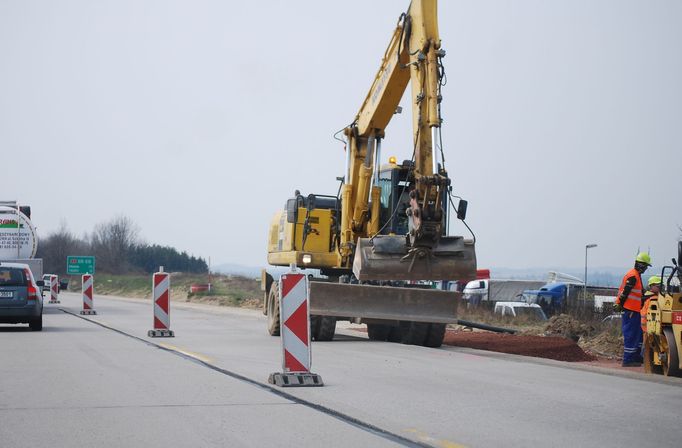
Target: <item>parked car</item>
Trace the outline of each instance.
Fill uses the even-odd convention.
[[[532,288],[538,288],[544,284],[544,281],[519,280],[484,279],[479,280],[474,280],[467,283],[463,291],[463,298],[470,307],[477,307],[482,304],[488,304],[492,309],[492,304],[501,301],[513,301],[521,293],[525,290]]]
[[[44,294],[44,292],[48,292],[50,291],[51,281],[51,275],[49,274],[45,274],[42,278],[43,283],[42,290]]]
[[[43,301],[40,289],[43,285],[43,280],[36,282],[28,265],[21,263],[11,263],[1,262],[0,267],[0,323],[28,323],[32,331],[42,331],[42,321]]]
[[[542,321],[547,320],[547,316],[539,305],[515,301],[513,302],[498,302],[495,304],[494,313],[503,316],[509,316],[513,318],[517,318],[524,317],[533,320],[538,320]]]
[[[43,297],[47,291],[49,293],[51,286],[51,278],[52,274],[44,274],[42,278],[43,285],[42,287]],[[66,291],[68,288],[69,278],[59,279],[57,287],[57,292]]]

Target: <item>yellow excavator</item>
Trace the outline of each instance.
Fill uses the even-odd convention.
[[[651,299],[647,312],[646,332],[644,336],[644,364],[645,372],[663,374],[667,376],[682,376],[682,291],[680,285],[682,281],[682,272],[678,263],[682,263],[682,240],[678,244],[678,258],[672,260],[673,265],[664,267],[661,276],[660,292],[657,299]],[[666,273],[670,268],[671,272],[666,277]]]
[[[295,266],[320,273],[310,284],[311,334],[314,340],[333,339],[337,319],[367,323],[369,339],[399,341],[404,343],[437,347],[442,344],[446,323],[455,322],[458,293],[431,288],[432,281],[465,280],[476,278],[474,239],[447,235],[450,208],[464,222],[468,203],[451,194],[451,181],[445,168],[442,148],[440,107],[444,77],[443,59],[445,55],[439,38],[436,0],[413,0],[407,12],[401,15],[371,87],[354,120],[343,130],[346,158],[338,195],[302,194],[297,190],[272,220],[268,240],[268,263],[275,266]],[[399,104],[409,82],[410,86],[413,129],[412,158],[399,164],[393,158],[381,165],[381,143],[390,120],[400,111]],[[264,309],[270,334],[279,335],[280,330],[277,280],[263,270]]]

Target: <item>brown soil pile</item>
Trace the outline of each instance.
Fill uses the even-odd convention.
[[[595,333],[596,329],[594,326],[582,323],[576,319],[566,314],[551,317],[544,328],[544,333],[547,335],[555,335],[562,336],[577,342],[582,337],[588,337]]]
[[[445,345],[465,347],[498,352],[573,362],[594,360],[594,357],[586,353],[572,340],[561,337],[552,337],[525,335],[515,335],[487,332],[466,332],[447,330],[444,341]]]
[[[611,359],[622,359],[623,347],[623,337],[614,332],[605,331],[592,338],[588,338],[584,339],[579,342],[580,347],[589,352]]]

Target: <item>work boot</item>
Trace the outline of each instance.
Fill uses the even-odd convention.
[[[622,367],[640,367],[642,364],[642,362],[634,361],[630,361],[628,362],[624,362],[622,363]]]

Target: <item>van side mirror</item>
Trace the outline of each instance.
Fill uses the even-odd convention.
[[[43,287],[45,284],[45,282],[41,280],[37,281],[36,280],[36,285],[39,287]]]
[[[459,204],[457,210],[457,218],[460,220],[465,220],[467,211],[468,203],[469,202],[463,199],[460,199]]]

